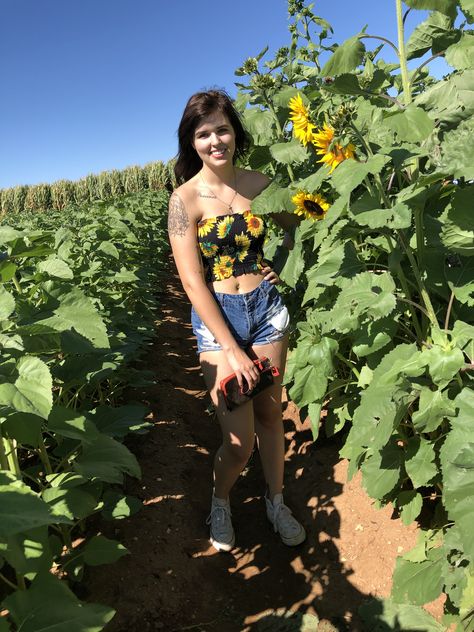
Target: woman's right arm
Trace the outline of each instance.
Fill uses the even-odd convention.
[[[182,285],[195,310],[225,352],[230,365],[237,375],[239,385],[243,387],[242,378],[243,376],[251,389],[258,382],[259,376],[253,362],[249,357],[237,344],[229,329],[215,300],[205,282],[200,253],[197,241],[196,228],[196,217],[189,213],[178,193],[174,192],[171,196],[169,204],[168,223],[168,233],[173,254]]]

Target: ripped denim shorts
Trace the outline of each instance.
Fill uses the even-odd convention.
[[[262,345],[280,340],[285,336],[289,328],[289,314],[276,287],[266,280],[262,280],[259,286],[250,292],[241,294],[212,293],[220,307],[225,320],[238,345],[244,349],[254,345]],[[191,312],[191,320],[194,334],[197,338],[198,354],[205,351],[216,351],[222,348],[193,308]]]

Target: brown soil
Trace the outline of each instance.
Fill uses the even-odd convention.
[[[108,604],[118,610],[106,632],[127,632],[195,630],[206,632],[235,632],[265,630],[364,630],[356,609],[372,596],[388,596],[396,555],[412,547],[416,539],[416,526],[408,528],[392,517],[390,508],[376,511],[360,484],[359,476],[346,482],[347,461],[339,459],[337,441],[320,440],[313,444],[309,427],[301,421],[293,403],[283,402],[286,445],[285,499],[308,530],[307,542],[295,548],[284,547],[266,520],[262,495],[264,483],[257,451],[236,485],[231,500],[237,545],[231,554],[218,554],[208,542],[208,528],[205,523],[210,501],[213,454],[221,441],[218,423],[208,408],[210,402],[204,388],[189,319],[189,304],[174,273],[161,297],[162,310],[157,337],[145,364],[155,372],[159,383],[143,392],[134,391],[130,396],[150,405],[154,427],[149,433],[127,442],[141,463],[143,480],[127,482],[127,491],[143,499],[144,509],[130,519],[100,524],[101,533],[121,540],[131,553],[114,565],[91,568],[86,578],[88,597],[91,601]],[[283,626],[282,616],[293,614],[306,624],[292,628]],[[439,615],[439,603],[433,612]]]

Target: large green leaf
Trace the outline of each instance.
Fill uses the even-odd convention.
[[[307,160],[309,156],[308,150],[298,140],[294,139],[287,142],[273,144],[270,147],[270,152],[273,159],[282,164],[299,164]]]
[[[110,348],[110,346],[105,324],[97,309],[90,298],[86,296],[80,288],[73,288],[67,293],[59,297],[60,304],[54,311],[54,315],[37,322],[44,326],[51,327],[57,331],[66,331],[72,329],[92,343],[94,347],[101,348]]]
[[[444,271],[449,288],[453,293],[458,302],[464,303],[471,307],[474,305],[474,257],[460,257],[454,266],[446,267]]]
[[[446,632],[446,628],[435,620],[426,610],[421,607],[404,603],[400,604],[395,603],[391,600],[386,600],[373,599],[369,602],[364,604],[359,608],[359,612],[362,618],[367,625],[366,629],[372,632],[386,632],[398,630],[403,630],[413,632]]]
[[[452,19],[440,12],[435,12],[430,14],[428,18],[416,27],[409,37],[406,47],[407,58],[411,59],[422,56],[431,49],[433,49],[433,54],[443,51],[453,42],[453,39],[458,39],[460,34],[452,28]]]
[[[414,488],[417,488],[428,485],[438,473],[438,467],[436,461],[436,455],[434,447],[434,442],[428,440],[423,437],[415,437],[409,438],[405,459],[405,468],[408,475],[412,481]]]
[[[451,417],[455,415],[454,403],[449,399],[446,391],[436,390],[434,391],[430,388],[425,386],[421,389],[418,408],[412,415],[412,421],[417,431],[421,433],[427,433],[436,430],[447,417]]]
[[[120,258],[120,254],[116,246],[110,241],[102,241],[97,247],[97,251],[101,252],[112,258],[117,260]]]
[[[356,69],[362,63],[365,52],[365,48],[359,36],[355,36],[346,40],[342,45],[338,46],[333,54],[323,67],[321,72],[322,76],[330,76],[339,75],[345,73],[349,73]]]
[[[404,111],[398,111],[393,114],[391,110],[384,119],[383,124],[396,134],[399,140],[404,141],[418,142],[424,140],[430,135],[434,128],[434,122],[426,113],[423,109],[411,103]]]
[[[103,496],[104,506],[101,513],[106,520],[118,520],[127,518],[141,510],[143,507],[143,501],[136,497],[128,495],[126,496],[112,490],[108,490]]]
[[[474,532],[472,528],[474,521],[474,505],[472,501],[472,491],[474,487],[474,443],[472,429],[472,419],[474,419],[474,392],[468,388],[464,388],[454,401],[458,409],[458,416],[451,421],[452,428],[445,440],[440,453],[441,467],[443,475],[443,499],[450,519],[455,521],[462,538],[465,553],[474,563]]]
[[[18,629],[24,632],[100,632],[115,614],[114,610],[106,606],[90,603],[80,602],[64,581],[58,579],[49,573],[39,574],[27,590],[17,591],[5,599],[3,603],[8,610]]]
[[[46,489],[42,495],[43,500],[51,507],[51,510],[54,515],[66,518],[72,521],[76,519],[84,519],[93,513],[97,505],[97,501],[92,495],[81,489],[76,487],[72,488],[51,487]]]
[[[119,407],[99,406],[91,413],[90,418],[98,429],[103,433],[110,436],[121,438],[125,437],[128,433],[146,430],[152,426],[151,422],[144,420],[145,416],[149,414],[150,410],[147,406],[140,404],[131,404]]]
[[[451,45],[446,51],[446,62],[458,70],[471,69],[474,65],[474,37],[472,33],[464,32],[462,35],[460,41]]]
[[[45,526],[15,534],[6,539],[4,544],[0,542],[0,553],[15,570],[19,574],[31,576],[41,571],[48,572],[52,566],[53,558],[49,543],[48,534],[48,528]]]
[[[423,503],[423,499],[420,493],[415,490],[406,490],[400,492],[397,497],[396,502],[397,507],[400,509],[402,522],[406,525],[409,525],[416,520],[421,511]]]
[[[474,326],[457,319],[452,330],[452,336],[454,344],[466,354],[472,363],[474,359]]]
[[[356,333],[352,348],[354,352],[359,358],[367,356],[378,351],[391,342],[396,331],[397,327],[397,323],[395,319],[391,317],[387,317],[374,321],[365,322]]]
[[[243,113],[243,118],[246,128],[252,136],[255,144],[264,146],[272,143],[274,139],[274,133],[273,128],[275,123],[271,112],[267,110],[263,110],[259,108],[254,107],[245,109]]]
[[[319,370],[310,364],[302,369],[297,370],[294,377],[294,383],[289,392],[290,397],[300,408],[304,406],[315,402],[321,399],[325,395],[327,384],[327,378]]]
[[[277,182],[273,182],[261,192],[251,203],[251,208],[254,213],[264,215],[268,213],[278,213],[282,211],[287,211],[291,213],[294,211],[295,207],[291,200],[292,195],[290,191],[287,187],[281,187]]]
[[[94,441],[99,435],[98,431],[94,423],[85,415],[80,413],[73,409],[57,405],[54,406],[48,419],[48,430],[64,437],[81,441],[86,444]]]
[[[465,70],[450,75],[442,81],[438,81],[432,86],[428,88],[415,98],[415,103],[422,106],[427,111],[431,111],[434,116],[447,124],[456,124],[463,120],[469,119],[474,113],[474,70]]]
[[[432,601],[438,597],[441,591],[443,581],[442,576],[442,557],[440,553],[435,551],[432,558],[422,562],[412,562],[399,557],[396,561],[396,566],[393,579],[392,597],[394,601],[401,603],[410,603],[416,605],[422,605]]]
[[[85,563],[93,566],[113,563],[129,552],[119,541],[109,539],[104,536],[99,535],[93,537],[87,542],[82,551]]]
[[[456,14],[456,10],[457,0],[405,0],[406,4],[410,7],[414,9],[423,10],[438,11],[444,13],[449,16],[453,16]]]
[[[354,245],[350,240],[343,243],[334,244],[326,248],[324,243],[319,250],[317,265],[309,268],[306,272],[309,286],[314,285],[325,285],[332,286],[335,278],[350,278],[355,276],[364,267],[359,260]]]
[[[371,157],[365,162],[358,162],[352,159],[348,159],[339,164],[332,174],[332,182],[335,189],[343,196],[349,195],[355,188],[361,184],[369,173],[374,174],[380,173],[384,166],[390,159],[390,157],[380,154]]]
[[[51,257],[47,259],[38,263],[38,270],[49,275],[49,276],[64,279],[73,279],[74,274],[69,265],[64,261],[56,257]]]
[[[301,275],[303,274],[305,266],[304,258],[302,252],[302,246],[301,242],[297,240],[289,254],[285,264],[279,275],[282,281],[291,287],[295,287]]]
[[[13,312],[15,308],[15,299],[4,287],[0,285],[0,320],[6,320]]]
[[[381,499],[391,492],[397,484],[401,475],[401,465],[403,454],[399,446],[395,442],[389,443],[380,450],[375,452],[365,460],[361,467],[363,479],[363,484],[367,492],[372,498]]]
[[[34,528],[59,522],[69,522],[68,520],[59,519],[53,515],[48,505],[25,485],[9,484],[7,485],[0,485],[0,494],[2,501],[0,504],[0,538],[3,539]]]
[[[447,248],[464,256],[474,256],[474,219],[472,211],[473,187],[469,187],[461,189],[457,189],[454,193],[445,213],[445,218],[441,235],[441,239],[443,243]]]
[[[461,9],[466,17],[467,20],[470,25],[474,22],[474,0],[460,0],[459,2]]]
[[[366,194],[353,203],[350,207],[350,214],[359,225],[364,226],[368,226],[371,228],[382,228],[386,227],[396,229],[410,228],[412,220],[412,210],[403,202],[399,202],[395,204],[390,209],[380,208],[380,202],[376,199]]]
[[[474,179],[474,144],[471,142],[474,135],[474,119],[470,118],[460,123],[456,128],[446,133],[443,138],[440,148],[441,156],[436,163],[437,169],[458,179],[463,178],[468,181]]]
[[[40,417],[47,419],[52,407],[52,380],[50,372],[47,365],[38,358],[30,356],[23,356],[18,361],[16,365],[16,377],[14,383],[6,383],[0,384],[0,405],[5,405],[16,411],[21,412],[31,413]]]
[[[82,455],[77,460],[74,464],[74,469],[80,474],[88,478],[98,478],[99,480],[111,483],[122,483],[124,473],[128,474],[137,478],[140,478],[140,468],[135,456],[122,444],[110,437],[101,434],[94,442],[84,447]]]
[[[429,371],[435,383],[440,386],[443,387],[451,380],[465,363],[462,351],[456,347],[449,349],[444,348],[439,345],[434,345],[429,349],[425,350],[423,353],[427,362]]]
[[[20,445],[24,446],[28,445],[35,448],[39,447],[40,443],[42,427],[44,421],[40,416],[28,413],[19,412],[8,415],[2,426],[2,430],[4,435],[16,440]]]

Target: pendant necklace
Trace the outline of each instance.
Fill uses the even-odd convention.
[[[234,210],[232,206],[237,194],[236,185],[236,180],[235,167],[234,170],[234,194],[230,202],[226,202],[217,196],[215,192],[211,186],[207,184],[203,177],[202,172],[199,172],[200,177],[205,187],[211,191],[217,200],[221,202],[228,207],[230,214],[234,214]]]

